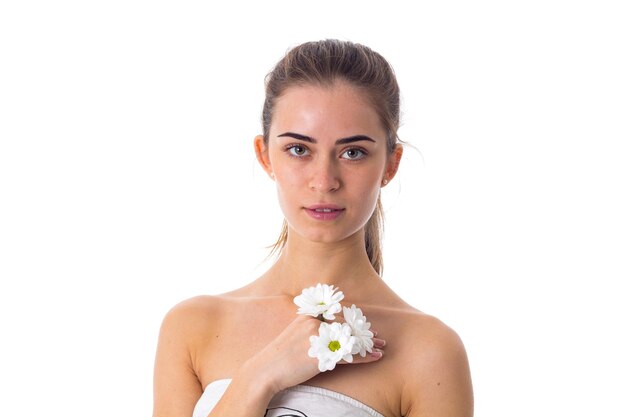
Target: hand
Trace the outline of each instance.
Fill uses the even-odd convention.
[[[263,381],[268,384],[268,388],[273,395],[289,387],[297,385],[310,379],[319,373],[317,359],[308,356],[308,350],[310,346],[309,338],[313,335],[318,335],[320,321],[310,316],[299,315],[269,344],[246,362],[240,371],[241,377],[251,381]],[[368,363],[379,360],[383,355],[381,348],[385,345],[385,340],[373,338],[375,350],[364,357],[354,355],[352,364]],[[338,364],[347,364],[343,360]]]

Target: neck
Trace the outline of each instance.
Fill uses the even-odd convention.
[[[314,242],[303,239],[290,230],[286,244],[279,259],[264,276],[265,282],[278,292],[291,296],[297,295],[305,288],[313,286],[319,283],[333,285],[343,291],[355,295],[360,293],[365,289],[377,284],[380,280],[369,260],[365,247],[364,229],[339,242],[328,243]]]

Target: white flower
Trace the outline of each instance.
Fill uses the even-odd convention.
[[[308,352],[309,357],[318,358],[318,367],[321,372],[334,369],[337,362],[343,359],[347,362],[352,362],[353,358],[351,352],[352,352],[355,339],[351,334],[351,327],[345,323],[342,324],[337,322],[329,323],[321,322],[319,328],[319,336],[310,336],[310,340],[311,346]]]
[[[312,287],[304,289],[301,294],[294,298],[295,304],[299,306],[298,313],[316,317],[322,313],[324,319],[329,320],[335,320],[334,314],[341,312],[341,306],[339,302],[344,298],[343,292],[339,291],[335,293],[336,289],[332,286],[318,283],[316,287]]]
[[[352,304],[351,308],[343,307],[343,317],[351,329],[351,334],[355,337],[355,342],[351,352],[353,354],[359,354],[364,358],[366,355],[366,351],[371,353],[373,346],[373,339],[374,334],[369,330],[371,323],[367,322],[366,318],[363,314],[361,309]]]

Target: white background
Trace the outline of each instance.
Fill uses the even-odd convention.
[[[404,120],[400,135],[419,150],[407,150],[399,177],[383,192],[388,218],[385,245],[385,281],[411,304],[444,320],[460,334],[466,344],[473,375],[477,416],[625,416],[624,291],[617,287],[626,277],[626,151],[625,14],[616,1],[426,1],[411,3],[344,1],[232,3],[127,1],[5,1],[0,10],[0,415],[138,416],[151,414],[153,362],[160,320],[171,306],[193,295],[221,293],[249,282],[264,270],[265,247],[274,241],[282,219],[271,182],[256,165],[251,144],[260,127],[264,76],[287,49],[303,41],[333,37],[363,43],[382,53],[394,66],[402,89]]]

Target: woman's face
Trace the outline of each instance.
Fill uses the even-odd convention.
[[[265,169],[275,179],[280,205],[291,231],[314,242],[336,242],[353,235],[364,227],[373,212],[383,179],[390,180],[396,172],[402,151],[399,145],[397,151],[389,155],[386,142],[386,134],[377,114],[362,92],[346,83],[335,83],[331,88],[311,85],[290,87],[276,102],[267,147],[260,136],[255,139],[255,146],[259,160]]]

